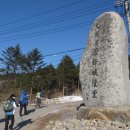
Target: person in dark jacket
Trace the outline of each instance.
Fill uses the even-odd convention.
[[[12,103],[13,109],[9,111],[7,111],[9,110],[5,111],[5,126],[4,130],[8,130],[8,126],[10,130],[13,130],[13,128],[15,120],[14,121],[15,108],[18,107],[18,106],[15,100],[16,97],[13,93],[7,100],[11,102],[9,103]],[[9,119],[11,122],[9,126]]]
[[[19,115],[22,116],[22,111],[24,107],[24,114],[27,115],[27,108],[28,102],[28,98],[26,90],[22,90],[21,94],[19,98],[19,99],[20,108]]]

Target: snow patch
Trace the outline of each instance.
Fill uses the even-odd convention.
[[[72,102],[78,101],[82,101],[84,99],[80,96],[66,96],[58,98],[57,98],[61,103]]]

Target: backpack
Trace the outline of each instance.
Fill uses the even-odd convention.
[[[24,104],[25,101],[23,93],[19,98],[19,102],[22,104]]]
[[[37,96],[35,97],[40,98],[41,98],[40,92],[37,92]]]
[[[13,111],[13,101],[9,99],[4,103],[3,108],[3,109],[5,112],[9,112]]]
[[[44,91],[41,91],[40,93],[40,97],[44,97],[45,93],[44,95]]]

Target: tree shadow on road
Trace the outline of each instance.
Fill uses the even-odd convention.
[[[1,123],[5,122],[5,118],[1,119],[0,118],[0,123]]]
[[[28,114],[35,112],[35,109],[30,109],[32,110],[28,110]]]
[[[31,120],[33,119],[30,119],[23,121],[17,124],[15,128],[14,126],[14,130],[19,130],[23,127],[34,122],[34,121]]]

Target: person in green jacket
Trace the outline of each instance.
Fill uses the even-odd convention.
[[[37,92],[36,99],[36,108],[40,108],[41,106],[42,101],[41,98],[41,92]]]

